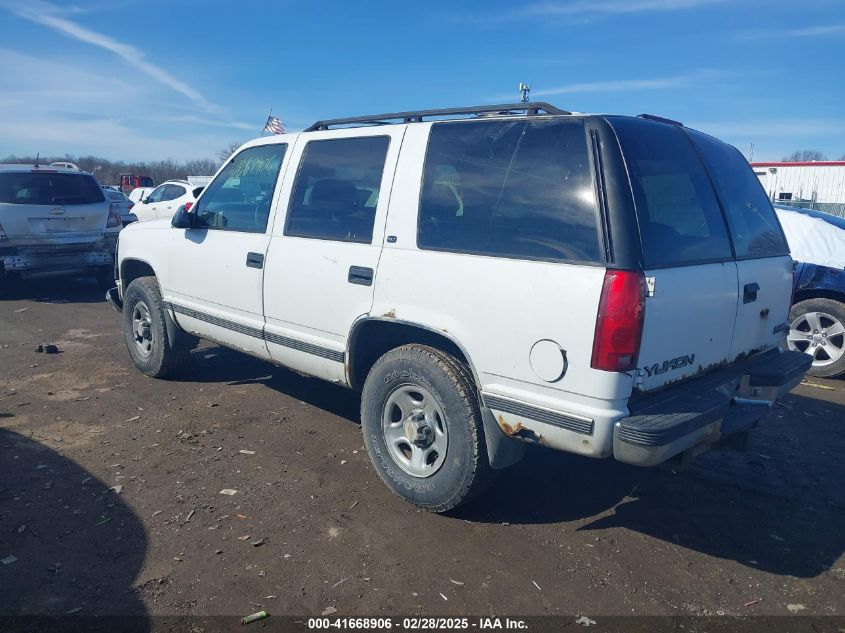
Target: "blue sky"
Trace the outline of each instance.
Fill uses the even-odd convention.
[[[208,158],[224,145],[258,136],[270,106],[290,130],[302,129],[316,119],[397,110],[515,101],[519,81],[532,84],[532,100],[545,100],[569,110],[631,114],[648,112],[676,119],[731,142],[747,154],[753,141],[755,160],[775,160],[795,149],[819,149],[835,160],[845,153],[845,1],[835,0],[541,0],[537,2],[295,2],[116,0],[101,3],[0,0],[0,154],[99,154],[116,160]]]

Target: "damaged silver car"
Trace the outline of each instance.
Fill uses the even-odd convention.
[[[121,218],[91,174],[71,167],[19,165],[0,165],[0,291],[14,280],[61,276],[93,276],[103,288],[113,285],[113,264],[117,236],[122,226]]]

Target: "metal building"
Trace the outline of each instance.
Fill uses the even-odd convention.
[[[768,195],[773,202],[816,209],[845,216],[845,161],[815,161],[813,162],[757,162],[751,164]]]

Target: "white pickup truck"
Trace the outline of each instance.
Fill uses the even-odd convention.
[[[793,263],[773,209],[747,162],[733,147],[672,121],[658,118],[571,114],[541,102],[386,114],[318,122],[303,132],[257,139],[246,144],[227,161],[190,210],[180,209],[173,218],[130,225],[120,236],[112,303],[122,311],[127,348],[136,367],[151,377],[166,377],[180,368],[199,337],[362,392],[361,420],[365,443],[377,472],[392,490],[425,509],[444,512],[482,492],[494,472],[521,459],[525,442],[589,456],[649,466],[742,436],[764,416],[776,399],[800,381],[812,359],[798,352],[782,351],[793,282]]]

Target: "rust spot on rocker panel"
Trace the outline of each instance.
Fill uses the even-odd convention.
[[[512,425],[506,422],[501,415],[498,418],[498,423],[503,432],[510,437],[536,443],[542,443],[542,437],[534,431],[524,426],[521,422],[517,422],[516,425]]]

